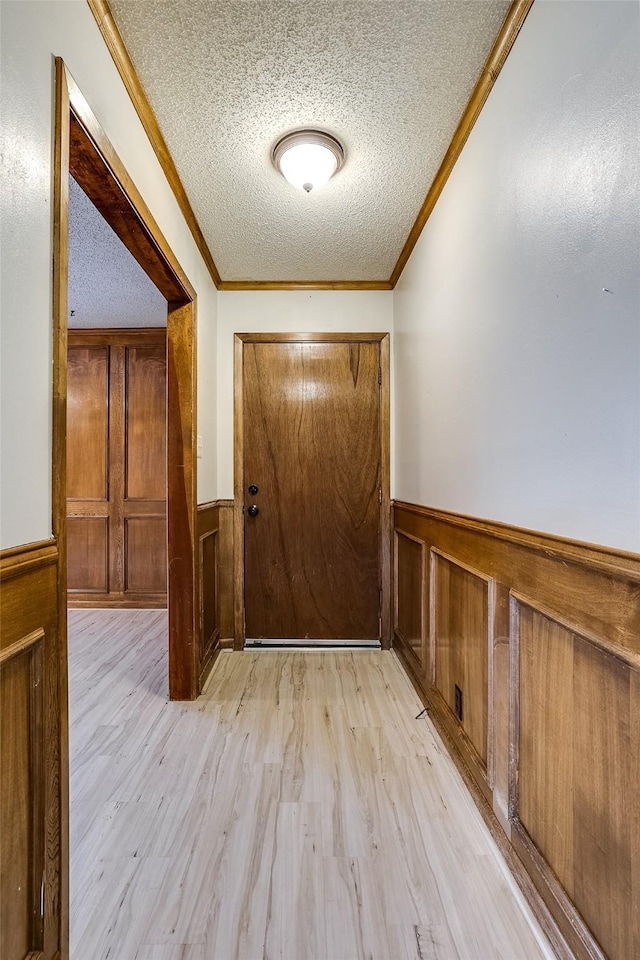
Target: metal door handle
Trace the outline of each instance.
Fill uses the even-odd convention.
[[[253,504],[248,508],[248,512],[249,516],[254,517],[258,515],[259,511],[259,509],[257,505]]]

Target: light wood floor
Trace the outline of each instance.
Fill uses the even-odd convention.
[[[223,652],[205,693],[196,703],[168,703],[166,696],[166,618],[163,611],[117,611],[75,610],[70,612],[71,804],[71,960],[361,960],[533,960],[553,956],[528,915],[480,817],[428,720],[414,720],[421,706],[393,653],[357,650]]]

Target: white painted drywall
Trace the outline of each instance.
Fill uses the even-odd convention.
[[[151,210],[198,295],[198,432],[204,438],[204,457],[198,463],[198,498],[202,502],[216,497],[216,426],[215,357],[216,291],[86,3],[49,0],[45,2],[2,2],[2,194],[0,217],[2,222],[1,335],[1,410],[0,545],[5,547],[47,538],[51,533],[51,360],[52,152],[53,148],[54,56],[61,55]]]
[[[393,308],[393,294],[389,291],[309,291],[220,291],[218,295],[218,497],[233,498],[233,409],[234,333],[246,332],[392,332]]]
[[[636,551],[640,550],[640,229],[639,176],[640,6],[634,2],[552,2],[537,0],[395,291],[396,494],[398,498]]]

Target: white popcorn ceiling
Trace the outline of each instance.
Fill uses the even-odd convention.
[[[388,280],[510,5],[506,0],[111,0],[112,10],[223,280]],[[289,186],[270,164],[271,147],[284,133],[303,126],[320,127],[339,137],[346,150],[346,165],[324,188],[308,195]]]
[[[73,328],[137,327],[167,326],[167,301],[159,291],[74,179],[69,178],[69,286],[68,290],[69,326]]]

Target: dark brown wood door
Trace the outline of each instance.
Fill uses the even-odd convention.
[[[284,639],[377,640],[380,636],[380,519],[381,473],[380,347],[378,342],[249,343],[244,344],[243,378],[245,546],[245,609],[247,638]],[[253,496],[248,490],[251,484],[259,489]]]
[[[124,331],[71,332],[68,359],[67,449],[67,494],[68,582],[70,602],[165,605],[167,584],[166,468],[166,364],[164,331]]]

